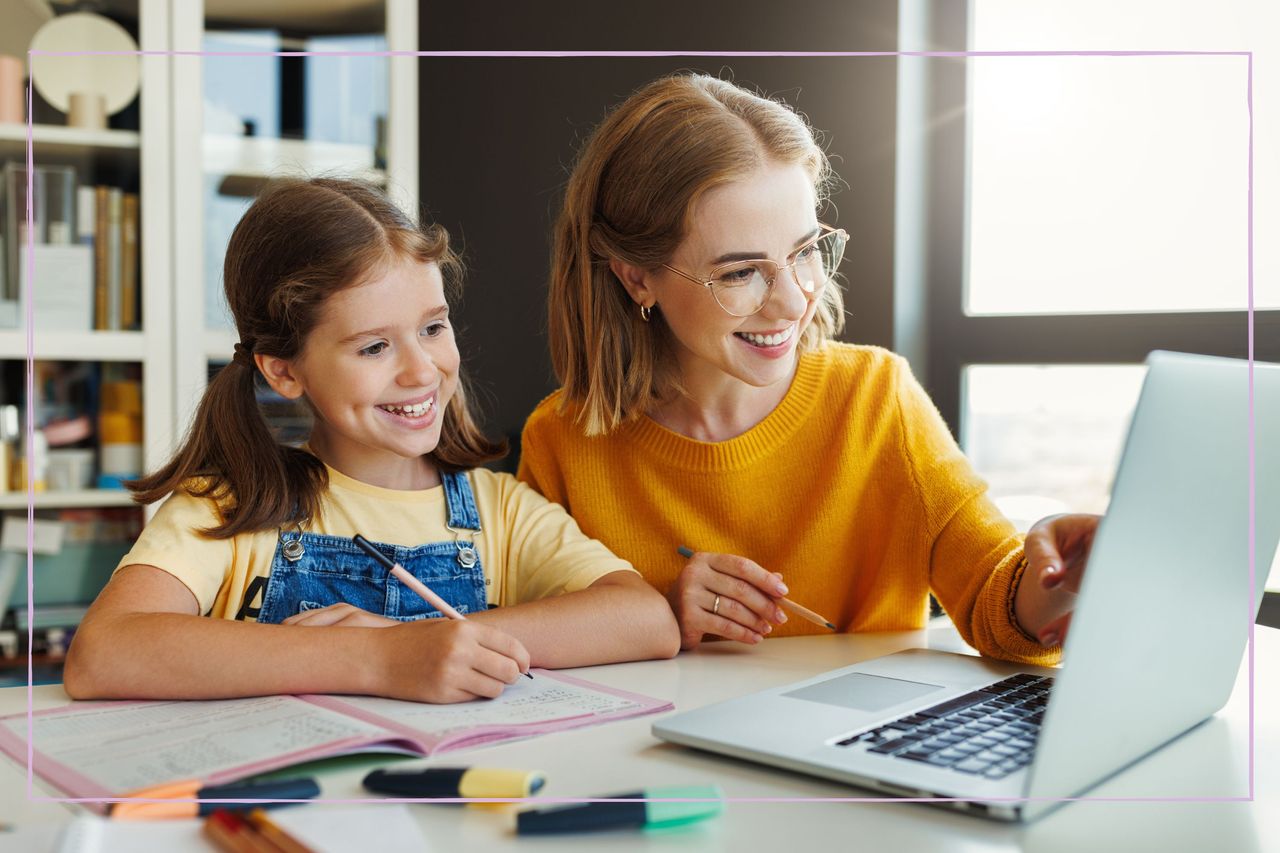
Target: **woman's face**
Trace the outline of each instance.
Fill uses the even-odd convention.
[[[810,300],[798,286],[790,270],[779,270],[767,302],[753,315],[735,318],[720,307],[710,290],[662,267],[646,275],[646,283],[675,339],[682,380],[692,389],[736,381],[760,388],[791,380],[800,336],[813,317],[819,302]],[[795,250],[819,233],[814,185],[809,173],[800,165],[767,164],[744,177],[710,190],[692,207],[689,233],[667,263],[703,281],[714,268],[736,260],[769,259],[783,266]]]

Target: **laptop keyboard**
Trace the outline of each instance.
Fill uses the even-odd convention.
[[[837,746],[863,748],[866,752],[948,768],[963,773],[999,780],[1031,762],[1053,678],[1020,674],[838,741]]]

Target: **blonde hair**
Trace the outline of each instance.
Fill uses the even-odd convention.
[[[658,312],[646,323],[610,267],[611,258],[651,270],[668,261],[687,234],[692,208],[708,190],[739,178],[768,163],[802,165],[811,175],[819,202],[825,199],[833,171],[806,121],[784,103],[754,94],[733,83],[702,74],[678,74],[651,81],[614,109],[594,131],[578,156],[554,230],[548,305],[548,331],[553,367],[562,386],[561,410],[571,403],[581,405],[578,417],[587,435],[605,434],[654,403],[679,392],[679,379],[671,352],[670,332]],[[803,353],[838,334],[843,325],[843,302],[839,286],[828,286],[798,345]]]
[[[298,358],[329,297],[370,280],[398,259],[437,264],[451,296],[455,297],[462,266],[449,245],[448,233],[439,225],[419,226],[374,186],[358,181],[333,178],[286,179],[272,181],[244,214],[230,238],[224,265],[225,293],[245,354],[257,353],[287,360]],[[309,452],[277,443],[255,399],[255,370],[234,361],[210,380],[187,436],[171,460],[157,471],[128,484],[137,502],[150,504],[182,486],[197,496],[219,499],[223,522],[202,532],[212,538],[223,538],[313,518],[328,480],[324,464]],[[429,456],[445,472],[470,468],[505,455],[505,443],[490,442],[479,430],[468,404],[465,379],[460,370],[458,388],[446,406],[438,445]]]

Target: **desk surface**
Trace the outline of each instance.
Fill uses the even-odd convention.
[[[1177,851],[1202,850],[1260,851],[1280,845],[1280,773],[1271,761],[1254,763],[1254,802],[1075,802],[1026,827],[1002,825],[931,806],[891,802],[728,802],[723,816],[677,833],[515,838],[510,807],[410,805],[433,850],[555,849],[607,850],[761,850],[791,842],[834,841],[843,849],[933,851],[1017,850],[1070,851],[1105,849]],[[602,796],[648,786],[717,782],[731,798],[836,798],[877,796],[873,792],[665,744],[650,735],[651,716],[445,756],[432,763],[540,769],[547,773],[546,796]],[[711,644],[671,660],[578,669],[575,673],[591,680],[674,701],[677,710],[689,709],[756,689],[794,681],[850,663],[911,647],[958,648],[950,629],[918,632],[777,639],[752,648],[727,643]],[[1096,797],[1249,797],[1249,686],[1247,654],[1229,704],[1218,715],[1089,792]],[[1254,756],[1280,755],[1280,690],[1268,675],[1280,667],[1280,629],[1256,629]],[[26,800],[26,768],[0,755],[0,821],[34,828],[69,821],[76,806]],[[358,784],[367,768],[334,771],[320,776],[324,796],[344,799],[366,796]],[[0,689],[0,715],[26,710],[26,688]],[[35,708],[54,707],[69,701],[59,686],[35,688]],[[39,794],[58,796],[36,780]]]

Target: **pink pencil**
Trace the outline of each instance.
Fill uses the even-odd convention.
[[[399,564],[389,559],[360,534],[356,534],[352,539],[361,549],[387,568],[389,572],[412,590],[426,602],[450,619],[465,620],[464,616]],[[528,671],[524,675],[529,678],[533,677]]]

